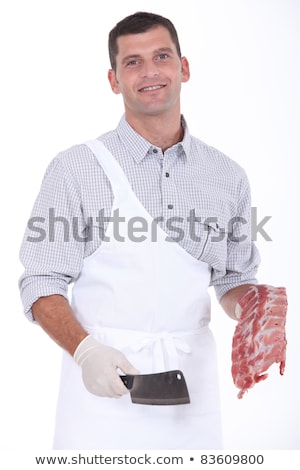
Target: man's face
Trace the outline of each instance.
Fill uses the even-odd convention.
[[[157,26],[144,33],[126,35],[118,38],[118,53],[116,57],[116,71],[110,70],[108,76],[113,92],[117,94],[122,93],[127,116],[136,117],[142,115],[160,115],[180,110],[180,97],[181,83],[189,80],[189,66],[186,58],[180,58],[168,30],[161,26]]]

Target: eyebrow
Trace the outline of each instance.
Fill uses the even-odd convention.
[[[163,47],[161,48],[156,49],[152,52],[155,54],[168,53],[173,54],[174,52],[171,48],[167,47]],[[126,63],[127,61],[131,59],[139,58],[142,56],[139,54],[132,54],[125,56],[122,60],[122,64]]]

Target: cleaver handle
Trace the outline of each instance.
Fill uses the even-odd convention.
[[[120,378],[123,382],[126,387],[130,390],[132,388],[133,384],[134,376],[132,375],[120,375]]]

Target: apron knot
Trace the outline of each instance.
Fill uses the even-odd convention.
[[[166,331],[154,333],[143,333],[143,336],[140,341],[134,342],[130,345],[130,350],[136,354],[146,348],[152,348],[153,352],[153,369],[156,371],[174,370],[179,369],[179,352],[190,354],[192,350],[186,339],[184,337],[192,334],[196,331],[199,333],[199,330],[193,330],[192,332],[166,332]]]
[[[163,372],[169,370],[175,370],[180,369],[180,353],[189,354],[193,351],[187,339],[192,336],[201,334],[209,327],[206,325],[198,328],[184,331],[172,331],[174,332],[164,331],[152,332],[124,329],[105,327],[91,328],[85,327],[86,330],[95,335],[98,340],[121,350],[125,353],[131,353],[136,354],[147,349],[151,350],[152,362],[152,372]]]

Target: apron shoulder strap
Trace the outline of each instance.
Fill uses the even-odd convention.
[[[116,188],[120,188],[124,189],[126,187],[131,190],[132,190],[131,186],[123,170],[115,158],[112,154],[102,142],[97,139],[91,140],[84,143],[92,152],[97,159],[99,164],[103,169],[106,175],[110,181],[113,189]]]

